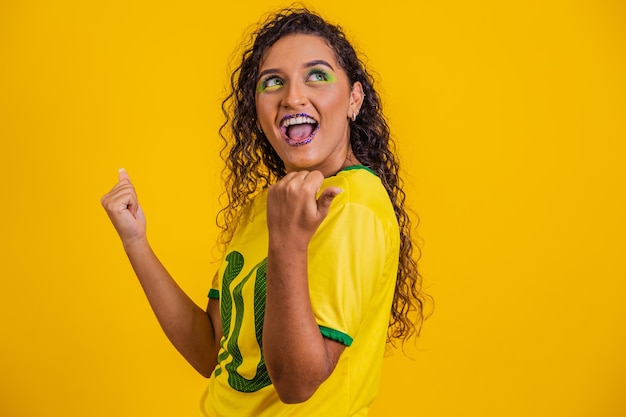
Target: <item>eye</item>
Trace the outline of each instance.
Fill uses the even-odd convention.
[[[258,92],[262,92],[268,90],[272,90],[276,89],[280,87],[284,84],[282,79],[280,77],[276,76],[270,76],[260,81],[258,86],[257,88]]]
[[[314,69],[308,73],[306,81],[309,82],[328,82],[334,80],[333,76],[329,73],[323,70],[319,69]]]

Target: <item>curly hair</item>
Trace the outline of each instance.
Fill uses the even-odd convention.
[[[347,75],[350,85],[360,81],[365,95],[358,119],[350,122],[350,141],[354,155],[361,163],[374,171],[381,180],[393,204],[400,231],[400,250],[398,271],[388,331],[387,340],[393,346],[395,340],[406,340],[413,335],[419,335],[425,315],[425,302],[431,298],[422,291],[422,280],[417,267],[419,248],[414,247],[411,237],[411,224],[409,216],[404,207],[405,199],[398,163],[394,155],[395,146],[390,136],[389,127],[383,114],[381,101],[374,87],[374,81],[340,27],[328,23],[319,15],[303,7],[284,9],[268,16],[244,48],[241,62],[231,75],[230,80],[231,93],[222,101],[222,110],[226,119],[219,132],[225,143],[221,153],[226,163],[223,173],[226,200],[218,218],[218,223],[222,229],[221,242],[224,246],[230,241],[238,217],[258,192],[276,182],[286,174],[284,164],[261,130],[257,118],[255,103],[256,85],[260,63],[266,51],[280,39],[288,35],[301,34],[318,36],[324,40],[333,51],[337,62]]]

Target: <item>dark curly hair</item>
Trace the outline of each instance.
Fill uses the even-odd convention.
[[[370,168],[379,176],[391,199],[399,225],[401,239],[398,271],[387,339],[392,345],[395,339],[404,341],[414,334],[419,334],[425,315],[425,302],[431,298],[423,292],[416,259],[419,255],[419,249],[415,249],[411,237],[411,225],[409,217],[404,207],[405,197],[388,125],[382,111],[381,101],[374,87],[374,80],[367,71],[340,27],[328,23],[319,15],[304,7],[291,8],[269,15],[244,48],[241,64],[233,71],[230,79],[231,91],[221,104],[226,120],[220,129],[220,135],[226,143],[221,153],[226,163],[223,176],[226,188],[224,206],[218,217],[218,223],[222,229],[221,242],[224,246],[230,241],[238,216],[258,192],[274,183],[286,174],[284,164],[258,125],[255,103],[256,86],[261,59],[269,48],[284,36],[296,34],[314,35],[323,39],[333,50],[338,63],[345,72],[351,85],[361,82],[365,96],[357,121],[350,121],[350,141],[353,153],[359,162]]]

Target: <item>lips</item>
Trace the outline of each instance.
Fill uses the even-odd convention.
[[[305,113],[299,113],[297,114],[289,114],[284,116],[281,121],[280,128],[283,134],[284,139],[290,146],[301,146],[310,143],[313,139],[319,128],[318,122],[311,116]]]

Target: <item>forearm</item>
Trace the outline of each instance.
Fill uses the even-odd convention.
[[[176,283],[155,255],[147,241],[143,240],[129,245],[124,245],[127,255],[154,312],[164,332],[175,347],[196,370],[203,375],[208,377],[217,363],[218,338],[208,314],[192,301]]]
[[[287,403],[303,402],[313,395],[317,389],[332,373],[344,348],[342,344],[323,338],[314,316],[309,293],[307,263],[309,242],[328,213],[332,201],[342,190],[336,187],[327,187],[316,197],[324,178],[320,171],[295,171],[289,173],[269,189],[267,199],[267,218],[269,242],[266,276],[266,306],[263,335],[263,353],[271,380],[281,400]]]
[[[267,367],[274,385],[283,402],[301,402],[309,398],[324,380],[328,378],[334,368],[335,362],[329,355],[326,341],[321,334],[313,314],[308,287],[306,250],[300,251],[270,244],[267,266],[267,293],[263,340],[263,349]]]

